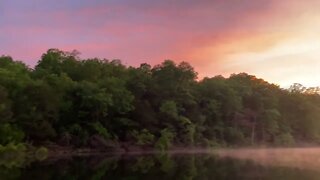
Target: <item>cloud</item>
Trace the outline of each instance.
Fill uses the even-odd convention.
[[[44,51],[50,48],[60,48],[64,50],[78,49],[84,58],[93,57],[118,58],[128,65],[137,65],[143,62],[155,64],[165,59],[172,59],[178,61],[189,61],[199,71],[201,76],[212,76],[218,74],[226,74],[232,71],[242,71],[246,70],[257,73],[264,70],[259,65],[262,56],[267,55],[271,65],[275,63],[273,49],[277,47],[289,46],[287,42],[297,39],[314,38],[320,29],[318,8],[320,1],[312,0],[307,2],[295,0],[278,1],[274,0],[232,0],[228,1],[216,0],[168,0],[160,1],[138,0],[134,1],[128,0],[112,0],[108,1],[98,0],[89,1],[81,0],[75,2],[59,0],[55,1],[33,0],[26,2],[16,0],[0,1],[0,54],[10,54],[17,59],[21,59],[33,66]],[[254,56],[258,60],[246,61]],[[261,73],[265,78],[269,75]],[[265,60],[264,65],[270,63]],[[292,62],[299,59],[293,58]]]

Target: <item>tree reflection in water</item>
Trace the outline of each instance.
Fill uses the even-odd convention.
[[[108,179],[149,180],[166,179],[193,180],[198,179],[202,180],[217,179],[318,179],[320,176],[320,170],[300,168],[293,166],[280,166],[270,163],[260,163],[252,158],[238,158],[236,154],[233,158],[230,152],[224,154],[220,152],[216,153],[186,154],[163,154],[131,155],[105,156],[83,157],[77,157],[66,159],[53,159],[40,162],[35,162],[19,167],[12,167],[0,166],[0,179],[33,179],[49,180],[53,179],[66,180],[87,179],[93,180]]]

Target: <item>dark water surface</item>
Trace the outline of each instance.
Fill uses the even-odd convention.
[[[232,180],[245,179],[271,179],[288,180],[295,179],[299,180],[314,179],[320,179],[320,149],[314,148],[306,149],[253,149],[231,150],[218,150],[206,153],[202,152],[175,153],[165,154],[146,154],[124,155],[105,155],[56,159],[50,159],[40,162],[27,163],[27,165],[13,166],[0,165],[0,179],[57,180],[75,180],[81,179],[96,180],[101,179],[142,180],[161,180],[165,179],[174,180],[191,180],[195,179],[204,180],[228,179]]]

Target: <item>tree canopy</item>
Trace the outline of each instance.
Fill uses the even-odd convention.
[[[166,60],[160,64],[153,67],[145,63],[138,67],[129,67],[122,64],[120,60],[95,59],[80,59],[76,51],[70,53],[55,49],[49,49],[41,58],[33,70],[20,61],[14,61],[10,56],[0,56],[0,144],[24,142],[35,144],[50,142],[77,147],[90,146],[98,140],[105,142],[120,143],[124,142],[141,146],[153,146],[164,150],[172,145],[181,146],[222,146],[267,144],[268,145],[289,145],[303,142],[320,143],[320,103],[319,88],[308,88],[296,83],[287,90],[246,73],[234,74],[227,78],[219,76],[197,80],[197,74],[191,65],[186,62],[176,63],[171,60]]]

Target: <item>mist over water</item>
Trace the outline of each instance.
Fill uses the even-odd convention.
[[[258,164],[266,166],[289,167],[294,168],[314,170],[320,172],[320,148],[268,148],[266,149],[238,149],[218,150],[214,151],[214,155],[215,154],[222,158],[227,157],[236,159],[241,160],[250,160]]]
[[[320,175],[320,148],[280,148],[278,149],[224,149],[208,151],[209,150],[202,150],[192,151],[188,150],[164,154],[154,153],[145,154],[141,153],[137,154],[126,154],[106,155],[65,158],[61,159],[57,158],[40,161],[14,167],[1,165],[0,168],[0,179],[92,179],[96,180],[101,179],[150,179],[184,179],[193,180],[197,179],[201,180],[218,179],[299,179],[319,179]]]

